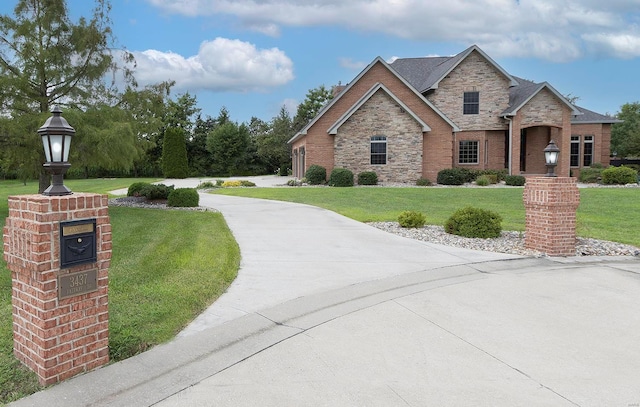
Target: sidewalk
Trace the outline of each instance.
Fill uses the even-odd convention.
[[[633,258],[583,258],[535,259],[460,249],[401,238],[315,207],[279,202],[201,194],[201,204],[221,210],[242,250],[240,275],[226,293],[176,339],[137,356],[75,378],[12,404],[16,406],[288,406],[420,406],[424,405],[549,406],[629,406],[640,402],[640,260]]]

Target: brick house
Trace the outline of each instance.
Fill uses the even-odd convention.
[[[581,168],[597,163],[609,164],[611,125],[619,120],[573,105],[547,82],[535,83],[510,75],[477,46],[473,46],[453,57],[431,57],[398,59],[390,64],[377,57],[348,85],[334,88],[335,97],[291,140],[293,175],[301,179],[310,165],[316,164],[325,167],[328,173],[334,168],[347,168],[357,174],[363,171],[375,171],[382,182],[413,182],[422,177],[435,181],[439,170],[455,167],[465,167],[473,169],[507,169],[509,174],[538,175],[546,173],[543,150],[552,138],[561,150],[557,174],[561,176],[577,176]]]

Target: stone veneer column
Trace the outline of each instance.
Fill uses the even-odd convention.
[[[575,178],[565,177],[531,177],[526,180],[523,196],[526,214],[525,247],[543,252],[550,256],[574,256],[576,249],[576,213],[579,203],[580,197]]]
[[[12,293],[14,356],[37,374],[41,385],[52,384],[108,363],[108,273],[112,247],[107,195],[76,193],[71,195],[52,197],[40,195],[9,196],[9,214],[3,231],[4,257],[12,276]],[[60,269],[60,222],[87,219],[96,219],[96,261]],[[58,277],[67,273],[97,272],[97,290],[87,293],[59,299]]]

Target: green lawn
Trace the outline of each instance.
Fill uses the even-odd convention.
[[[118,207],[112,207],[109,212],[113,229],[113,252],[110,273],[109,300],[110,328],[110,354],[113,361],[123,359],[159,343],[169,340],[222,293],[235,277],[240,261],[239,249],[222,216],[215,212],[174,211]],[[11,296],[11,277],[4,261],[0,261],[0,405],[32,393],[40,388],[34,373],[21,366],[13,356]],[[154,181],[148,180],[115,179],[111,180],[65,180],[65,184],[74,191],[103,193],[128,186],[135,181]],[[0,229],[8,216],[7,199],[9,195],[37,193],[37,184],[33,183],[23,186],[21,182],[3,181],[0,185]]]
[[[523,201],[523,188],[444,188],[440,187],[408,188],[361,187],[353,188],[318,188],[292,187],[290,188],[234,188],[216,189],[213,193],[304,203],[325,208],[362,222],[377,221],[396,221],[399,214],[406,210],[420,211],[426,215],[428,224],[443,225],[447,218],[456,210],[467,205],[495,211],[503,217],[503,230],[525,231],[525,211]],[[640,209],[640,188],[585,188],[580,190],[581,201],[577,214],[577,234],[580,236],[620,242],[640,247],[640,217],[637,213]]]

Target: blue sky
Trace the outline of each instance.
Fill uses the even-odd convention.
[[[346,84],[377,56],[389,61],[394,58],[457,54],[475,43],[511,74],[538,82],[547,81],[561,93],[579,97],[577,104],[600,113],[615,114],[623,103],[640,101],[640,0],[391,0],[111,0],[113,27],[118,43],[135,54],[138,66],[136,76],[141,85],[172,79],[176,81],[172,96],[188,92],[196,96],[203,114],[215,117],[224,105],[234,121],[248,122],[253,115],[267,121],[277,115],[282,105],[286,106],[292,116],[308,90],[323,85],[330,87],[340,82]],[[68,0],[71,15],[88,15],[94,2],[86,0]],[[16,0],[1,0],[0,13],[11,14]]]

